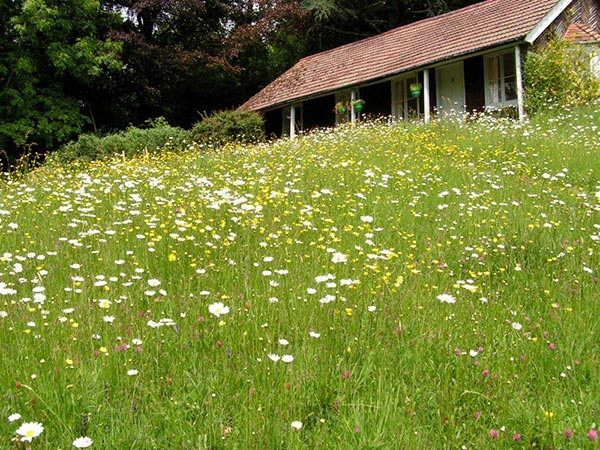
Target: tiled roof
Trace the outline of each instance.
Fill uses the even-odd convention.
[[[389,76],[476,51],[523,39],[546,15],[559,0],[487,0],[464,8],[397,28],[375,36],[303,58],[295,65],[242,105],[243,110],[261,110]]]
[[[575,43],[593,43],[600,42],[600,34],[596,31],[584,24],[574,23],[569,26],[563,38],[565,41]]]

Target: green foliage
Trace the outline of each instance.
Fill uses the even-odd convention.
[[[118,133],[101,136],[94,134],[83,134],[75,141],[69,143],[49,156],[49,162],[66,163],[74,161],[90,161],[109,158],[115,155],[122,155],[126,157],[131,157],[145,152],[153,153],[167,146],[174,149],[182,149],[190,134],[181,128],[170,126],[162,117],[155,120],[147,122],[148,128],[130,127],[126,130]]]
[[[580,45],[570,45],[561,40],[552,39],[545,48],[528,53],[523,65],[523,79],[525,91],[525,100],[527,109],[530,114],[534,114],[546,108],[550,103],[559,106],[565,106],[569,104],[584,104],[598,97],[600,93],[600,81],[590,73],[589,62],[590,57],[585,48]]]
[[[265,139],[264,121],[260,113],[237,110],[235,111],[221,111],[209,116],[204,114],[201,121],[195,124],[192,130],[192,136],[195,141],[199,143],[218,145],[222,145],[230,142],[249,143],[256,143]]]
[[[10,154],[34,144],[34,151],[44,151],[66,142],[82,131],[83,127],[91,121],[87,114],[85,90],[102,74],[117,70],[121,67],[118,57],[122,45],[102,37],[104,28],[112,15],[101,10],[99,2],[92,0],[24,0],[12,2],[2,10],[3,31],[0,35],[0,51],[3,56],[0,71],[0,148]]]

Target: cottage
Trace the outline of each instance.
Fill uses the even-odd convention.
[[[334,104],[348,104],[359,98],[366,101],[368,115],[392,116],[398,119],[421,117],[427,122],[434,113],[474,111],[515,106],[521,118],[524,114],[521,68],[522,55],[532,46],[542,46],[554,35],[579,43],[600,42],[600,0],[487,0],[461,9],[394,29],[382,34],[303,58],[295,65],[247,101],[241,108],[263,112],[268,133],[293,137],[300,131],[316,127],[331,126],[344,119],[354,121],[359,114],[354,106],[346,115],[334,114]]]

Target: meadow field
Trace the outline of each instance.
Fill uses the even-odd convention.
[[[578,109],[557,111],[523,124],[505,120],[439,121],[429,124],[364,124],[256,146],[233,146],[217,151],[197,149],[62,167],[51,164],[23,174],[4,175],[0,188],[0,449],[519,449],[597,449],[600,408],[600,114],[598,104]]]

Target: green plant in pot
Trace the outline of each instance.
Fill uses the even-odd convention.
[[[335,106],[334,110],[337,115],[342,116],[343,116],[348,113],[351,109],[351,107],[349,103],[345,102],[337,102]]]
[[[353,100],[351,103],[354,108],[354,109],[356,112],[360,112],[364,109],[365,101],[361,99],[355,99],[357,100]]]
[[[422,89],[422,84],[418,82],[414,82],[416,83],[411,83],[409,87],[412,97],[415,98],[420,96]]]

